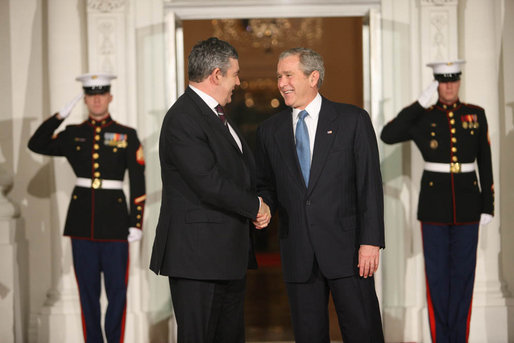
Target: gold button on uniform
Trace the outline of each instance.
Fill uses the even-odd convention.
[[[123,199],[122,201],[122,198],[118,198],[118,202],[121,203],[122,203]]]
[[[81,148],[80,146],[76,146],[76,150],[78,151],[82,149]]]
[[[457,138],[456,137],[452,137],[452,139],[451,139],[453,143],[456,143],[457,142]]]
[[[450,122],[451,125],[454,125],[455,121],[454,119],[451,119]]]
[[[99,167],[99,163],[94,163],[93,167],[94,165],[94,169],[98,169]]]
[[[456,132],[455,128],[452,128],[451,131],[452,135],[453,134]]]
[[[453,156],[452,159],[452,161],[457,162],[458,161],[458,157],[457,156]]]
[[[429,186],[433,186],[434,184],[431,180],[429,183]]]
[[[431,132],[431,136],[435,136],[436,135],[435,132]]]
[[[457,148],[456,147],[452,147],[452,152],[456,152],[457,150]]]
[[[451,119],[454,115],[454,113],[453,112],[449,112],[448,114]]]
[[[99,178],[101,174],[99,173],[101,172],[96,171],[95,173],[94,171],[94,176],[98,178],[98,176]]]
[[[95,139],[94,137],[95,141],[99,141],[100,139],[100,135],[95,135]]]
[[[94,158],[92,159],[98,159],[99,155],[98,153],[93,153],[92,157]]]
[[[142,207],[141,206],[137,206],[137,210],[140,210],[138,211],[142,210]]]
[[[97,133],[100,133],[101,132],[101,128],[99,127],[97,127],[96,130]]]
[[[136,217],[138,219],[142,218],[140,217],[142,216],[138,214]]]
[[[113,152],[117,152],[118,149],[117,148],[113,148]]]
[[[73,199],[77,199],[77,195],[73,195]]]
[[[94,146],[94,150],[98,150],[99,149],[99,145],[95,143]]]

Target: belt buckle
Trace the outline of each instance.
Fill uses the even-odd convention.
[[[458,163],[451,163],[450,166],[450,171],[453,173],[460,173],[461,171],[461,164],[457,162]]]
[[[102,180],[98,178],[96,178],[92,180],[92,182],[91,186],[93,189],[97,189],[101,188],[102,182]]]

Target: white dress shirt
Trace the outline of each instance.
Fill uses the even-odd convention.
[[[212,97],[204,92],[190,85],[189,86],[208,106],[218,118],[219,118],[218,114],[215,108],[219,103]],[[227,126],[230,132],[238,146],[241,152],[242,152],[242,143],[234,129],[233,129],[227,121]]]
[[[312,163],[313,150],[318,120],[321,107],[322,99],[319,93],[317,93],[316,97],[307,105],[305,109],[309,114],[304,118],[305,125],[306,124],[309,136],[310,152],[310,158]],[[296,139],[296,127],[298,120],[298,115],[302,110],[295,108],[292,111],[292,115],[293,131]]]

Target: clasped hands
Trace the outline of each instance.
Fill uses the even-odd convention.
[[[264,228],[267,227],[271,219],[271,214],[269,206],[267,205],[261,197],[259,197],[261,204],[259,211],[256,218],[253,222],[254,226],[259,230]]]

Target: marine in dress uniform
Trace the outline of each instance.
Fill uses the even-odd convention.
[[[390,144],[412,140],[417,145],[425,162],[421,183],[418,207],[418,218],[421,222],[426,275],[428,311],[432,342],[467,342],[469,331],[478,239],[478,224],[488,224],[494,213],[494,192],[490,144],[487,122],[484,109],[478,106],[461,102],[458,97],[462,60],[427,64],[433,69],[435,80],[421,95],[417,101],[402,110],[397,117],[386,125],[381,134],[381,139],[386,143]],[[429,106],[430,100],[437,88],[440,97],[435,105]]]
[[[135,130],[114,121],[109,115],[108,106],[112,98],[110,91],[110,82],[115,76],[108,74],[86,74],[76,78],[83,83],[85,102],[89,111],[89,118],[79,125],[69,125],[61,132],[54,134],[75,105],[83,97],[82,93],[65,106],[58,112],[42,123],[31,138],[28,145],[33,152],[51,156],[65,156],[77,177],[68,209],[64,231],[64,235],[71,237],[74,268],[78,285],[80,297],[84,338],[85,342],[102,342],[100,301],[101,285],[101,273],[103,272],[108,305],[105,320],[105,335],[108,342],[123,342],[126,310],[126,295],[129,265],[128,242],[141,239],[142,233],[142,223],[145,200],[144,160],[142,147]],[[129,206],[122,188],[124,176],[127,169],[130,181],[130,191]]]

